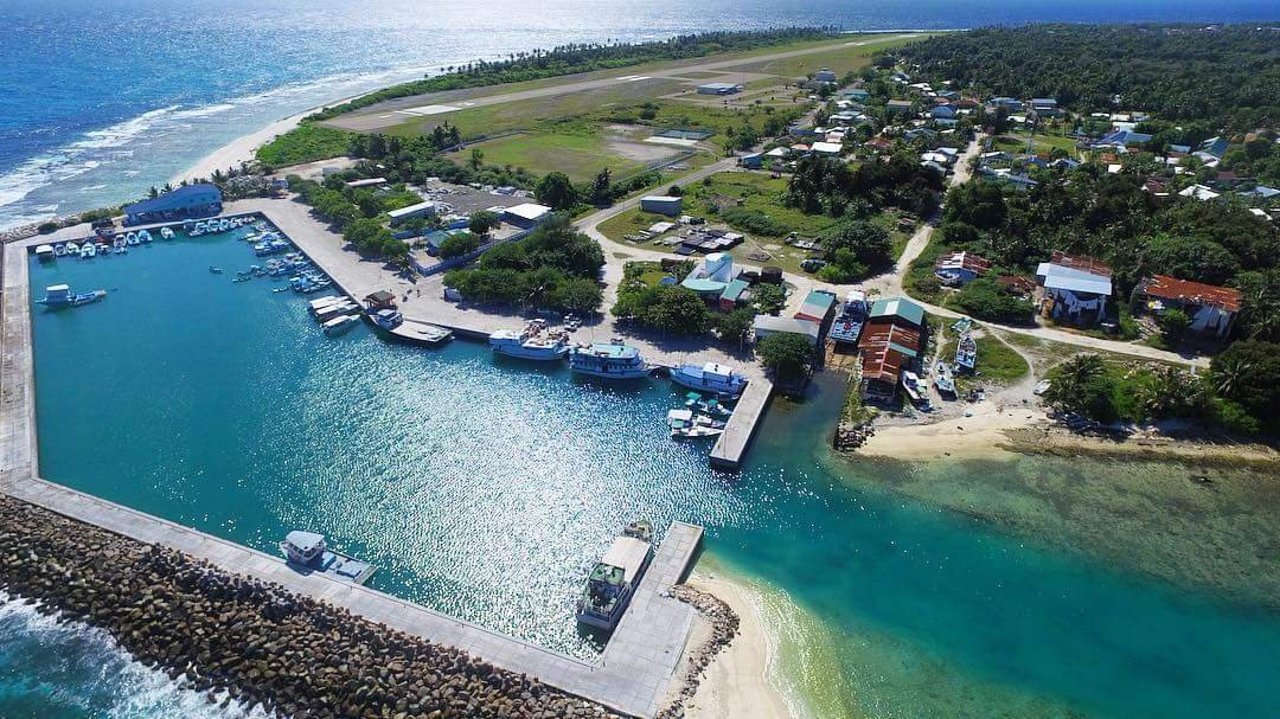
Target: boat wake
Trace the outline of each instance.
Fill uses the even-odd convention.
[[[238,703],[226,701],[225,694],[214,695],[212,702],[206,694],[183,688],[163,673],[148,668],[133,660],[107,632],[77,622],[40,614],[35,607],[0,590],[0,670],[0,716],[46,716],[71,714],[119,719],[145,719],[167,717],[199,719],[268,719],[271,715],[259,709],[248,711]]]

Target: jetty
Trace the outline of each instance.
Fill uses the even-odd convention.
[[[370,620],[438,644],[461,649],[504,670],[533,677],[546,684],[632,717],[652,717],[664,707],[686,647],[697,609],[671,595],[673,586],[682,581],[694,562],[702,542],[703,528],[677,521],[669,527],[626,612],[600,657],[594,661],[579,660],[375,590],[315,573],[299,573],[279,558],[41,478],[39,474],[34,379],[27,240],[8,244],[4,247],[2,319],[0,346],[0,491],[18,499],[137,541],[172,548],[231,573],[274,584],[296,594],[329,603]]]
[[[768,379],[758,378],[750,381],[738,402],[724,429],[711,451],[710,460],[712,466],[726,469],[735,470],[739,468],[773,392],[773,385]]]

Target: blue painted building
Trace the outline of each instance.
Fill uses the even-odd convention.
[[[125,225],[138,225],[207,217],[218,215],[222,210],[222,195],[220,190],[212,184],[197,184],[177,188],[152,199],[133,204],[125,207]]]

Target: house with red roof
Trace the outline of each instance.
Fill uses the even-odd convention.
[[[1221,340],[1228,336],[1242,307],[1242,295],[1238,290],[1161,275],[1145,278],[1136,289],[1146,311],[1157,316],[1171,309],[1180,309],[1191,319],[1189,330],[1202,336]]]

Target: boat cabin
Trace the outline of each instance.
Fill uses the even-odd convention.
[[[303,565],[310,565],[322,556],[326,548],[325,539],[323,535],[317,533],[296,530],[288,533],[281,546],[290,562]]]

